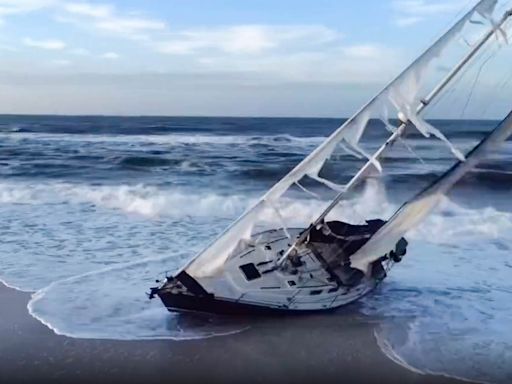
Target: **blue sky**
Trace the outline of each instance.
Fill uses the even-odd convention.
[[[314,116],[346,116],[395,75],[475,1],[459,0],[188,0],[147,1],[0,0],[0,113],[126,114],[193,115]]]

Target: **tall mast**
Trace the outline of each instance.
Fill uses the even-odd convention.
[[[476,166],[489,154],[512,135],[512,110],[505,119],[485,138],[468,153],[465,161],[459,161],[436,180],[413,198],[402,205],[388,221],[355,253],[350,256],[351,266],[362,271],[369,271],[369,265],[389,251],[390,244],[394,244],[410,230],[425,218],[439,203],[442,197],[468,172]]]
[[[307,239],[312,229],[321,223],[327,216],[341,201],[349,190],[359,183],[365,176],[367,172],[384,153],[401,137],[410,121],[403,121],[395,131],[381,147],[373,154],[369,160],[346,185],[344,190],[337,195],[330,204],[310,226],[307,230],[303,232],[287,251],[280,259],[277,264],[281,265],[299,245]],[[422,99],[416,110],[417,114],[422,113],[425,109],[450,83],[487,43],[512,15],[512,9],[506,12],[498,24],[492,28],[450,72],[430,93],[426,98]]]

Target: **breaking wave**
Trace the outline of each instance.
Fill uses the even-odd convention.
[[[106,233],[95,240],[100,246],[103,268],[99,268],[100,264],[81,262],[80,271],[89,271],[77,275],[75,267],[77,259],[84,257],[84,250],[75,254],[63,249],[62,256],[66,255],[66,259],[49,260],[29,261],[32,269],[52,269],[58,262],[60,278],[55,281],[40,281],[40,285],[29,306],[31,314],[58,333],[73,337],[127,339],[173,338],[178,339],[205,337],[244,330],[248,324],[211,318],[199,323],[189,324],[190,318],[170,314],[157,302],[150,303],[144,295],[151,286],[155,285],[154,278],[166,271],[171,273],[203,247],[236,216],[232,208],[219,203],[218,196],[213,200],[209,197],[182,194],[176,202],[167,196],[166,204],[172,204],[175,210],[178,205],[192,204],[181,200],[187,198],[195,201],[192,211],[185,211],[190,217],[182,216],[178,220],[179,224],[171,224],[161,231],[153,224],[146,227],[153,232],[152,241],[145,244],[144,251],[131,252],[133,243],[138,241],[133,229],[127,228],[122,217],[117,221],[121,227],[119,231]],[[378,184],[369,184],[363,195],[363,200],[373,196],[370,204],[356,200],[342,204],[339,213],[356,219],[381,208],[387,202]],[[283,218],[289,225],[300,224],[312,219],[321,207],[312,201],[288,199],[282,212]],[[121,248],[129,253],[121,258],[115,248],[107,245],[113,236],[120,236],[119,243],[130,241]],[[26,271],[21,275],[16,275],[18,286],[28,281],[34,285],[33,277]],[[269,220],[273,213],[271,209],[263,213],[262,221]],[[240,198],[232,195],[226,200],[238,202]],[[137,228],[137,233],[147,230],[145,226]],[[225,220],[220,220],[218,216],[232,216]],[[65,237],[77,237],[75,233],[68,233]],[[79,192],[91,191],[82,186]],[[166,195],[163,190],[155,194]],[[117,200],[123,201],[121,197],[115,194]],[[109,259],[115,264],[106,264]]]
[[[512,313],[509,304],[512,287],[508,283],[512,269],[510,254],[512,247],[512,213],[499,211],[494,208],[471,209],[462,207],[445,198],[445,204],[420,227],[412,231],[407,237],[410,241],[408,255],[403,264],[395,267],[388,281],[375,294],[363,299],[364,313],[385,318],[377,328],[376,336],[384,352],[392,359],[413,370],[482,382],[506,383],[512,381],[512,371],[510,367],[512,338],[506,328]],[[423,275],[428,269],[428,280]]]
[[[205,337],[242,331],[247,325],[207,317],[199,320],[170,314],[157,302],[148,302],[144,294],[164,272],[171,273],[210,242],[271,185],[298,162],[336,128],[338,121],[300,120],[278,121],[205,119],[189,120],[95,118],[3,118],[9,121],[0,125],[1,153],[0,212],[3,216],[0,249],[1,279],[22,290],[37,291],[29,306],[32,314],[58,333],[76,337],[123,339]],[[506,366],[512,361],[508,324],[512,314],[509,310],[512,237],[512,215],[499,209],[511,207],[501,192],[510,190],[511,141],[490,162],[463,181],[465,200],[475,202],[473,209],[449,200],[419,228],[408,234],[410,249],[403,263],[396,266],[379,291],[364,300],[365,313],[384,320],[377,332],[379,344],[390,357],[416,371],[442,373],[480,381],[512,382]],[[415,136],[409,141],[413,148],[435,167],[420,169],[414,154],[397,145],[387,159],[384,178],[391,199],[435,178],[453,159],[443,144]],[[355,222],[371,217],[386,217],[396,209],[382,185],[369,183],[357,199],[343,201],[331,216]],[[288,226],[307,225],[326,204],[289,195],[283,200],[282,217]],[[462,122],[438,122],[459,149],[467,149],[493,124],[477,121],[465,132],[461,132]],[[330,171],[337,181],[350,175],[364,159],[351,160],[335,153]],[[484,366],[492,358],[496,372],[479,371],[478,362]],[[261,221],[271,221],[272,209],[262,213]],[[371,136],[366,150],[376,149]]]
[[[511,249],[512,215],[492,208],[476,209],[464,208],[446,199],[442,207],[422,227],[411,232],[408,237],[411,242],[411,249],[405,263],[396,267],[390,278],[390,283],[384,285],[380,292],[365,301],[366,313],[390,316],[392,326],[405,331],[398,336],[388,333],[389,329],[385,324],[378,334],[394,355],[415,369],[425,371],[431,366],[429,359],[433,356],[432,351],[405,349],[396,344],[396,338],[412,343],[421,335],[431,338],[430,328],[421,328],[427,323],[439,325],[440,319],[445,319],[447,307],[453,306],[451,313],[456,319],[450,319],[450,333],[463,334],[469,330],[477,332],[474,314],[475,306],[464,304],[477,294],[480,299],[493,292],[479,281],[479,274],[473,279],[467,279],[468,260],[489,274],[489,262],[477,257],[485,250],[489,255]],[[187,257],[178,253],[166,257],[144,260],[56,282],[36,294],[30,305],[31,313],[58,333],[76,337],[136,339],[141,338],[180,338],[201,337],[240,331],[248,324],[217,324],[212,328],[204,325],[214,320],[208,320],[197,329],[186,325],[188,319],[166,314],[157,303],[149,303],[141,294],[154,284],[151,280],[163,271],[176,269]],[[365,209],[364,216],[381,209],[383,204],[390,213],[395,208],[387,202],[380,185],[374,184],[367,187],[361,199],[342,205],[344,215],[351,207],[355,215]],[[486,329],[477,334],[477,339],[491,340],[507,313],[493,312],[496,308],[493,304],[488,310]],[[315,214],[319,208],[308,201],[297,200],[290,203],[290,211],[283,214],[289,219],[299,211],[306,216]],[[176,250],[194,244],[197,251],[207,240],[198,245],[192,227],[189,232],[184,232]],[[424,286],[419,277],[426,266],[435,273]],[[212,205],[202,205],[194,214],[200,216],[211,216]],[[422,319],[422,326],[411,326],[411,318]],[[448,367],[451,356],[442,355]],[[466,348],[476,349],[477,345],[469,344]],[[208,221],[213,226],[219,225],[213,220]],[[439,337],[446,337],[441,331]],[[501,259],[495,258],[493,264]]]
[[[151,217],[165,216],[179,218],[190,216],[217,217],[231,217],[242,212],[247,205],[247,196],[239,195],[232,196],[206,192],[200,194],[184,190],[167,190],[151,186],[139,185],[122,185],[118,186],[59,183],[0,183],[0,203],[7,204],[30,204],[34,205],[51,203],[53,204],[62,203],[83,204],[90,203],[102,208],[117,210],[127,213]]]
[[[254,192],[250,195],[246,194],[229,195],[212,192],[193,191],[185,189],[165,188],[143,185],[118,185],[120,186],[59,183],[0,183],[0,204],[23,204],[27,205],[50,204],[91,204],[100,208],[115,210],[130,214],[134,214],[150,218],[155,218],[163,216],[173,218],[199,217],[234,218],[257,201],[261,194]],[[392,205],[387,203],[384,187],[380,183],[373,181],[368,182],[363,194],[357,201],[351,200],[341,203],[336,213],[343,216],[362,217],[369,214],[378,215],[380,209],[385,208],[385,212],[391,213]],[[310,221],[328,202],[314,199],[302,199],[284,198],[280,207],[285,219],[302,222],[304,218]],[[269,212],[269,217],[274,215]]]
[[[0,132],[0,139],[13,141],[26,140],[57,142],[104,143],[117,143],[121,144],[132,143],[148,143],[170,145],[215,144],[216,145],[249,145],[256,144],[277,145],[275,144],[284,145],[291,144],[313,146],[317,145],[324,141],[326,137],[298,137],[285,134],[279,135],[252,136],[236,135],[182,134],[142,135],[113,135],[91,134],[65,134],[25,132],[14,131],[16,132]]]
[[[190,316],[183,314],[171,314],[158,302],[149,300],[144,294],[150,286],[155,285],[154,278],[163,271],[179,267],[178,261],[173,256],[157,260],[148,260],[106,269],[102,271],[84,274],[54,283],[34,294],[27,308],[31,314],[58,334],[80,338],[128,340],[155,339],[163,339],[184,340],[226,335],[240,332],[248,328],[248,323],[212,315]]]

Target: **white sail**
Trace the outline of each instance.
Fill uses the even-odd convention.
[[[403,122],[412,122],[421,133],[426,136],[434,135],[447,143],[454,154],[462,160],[463,156],[439,131],[424,121],[418,114],[429,103],[424,101],[424,96],[421,92],[425,75],[432,68],[434,61],[440,57],[450,44],[456,40],[472,18],[476,16],[488,20],[492,31],[496,31],[493,15],[497,0],[481,0],[445,34],[439,39],[411,65],[341,127],[334,132],[329,138],[275,185],[250,209],[219,237],[185,267],[186,271],[192,276],[203,277],[214,275],[222,266],[239,243],[250,236],[255,224],[269,210],[277,213],[278,222],[282,221],[279,212],[279,200],[293,185],[298,184],[306,176],[323,184],[337,192],[343,191],[348,187],[323,178],[319,175],[325,163],[339,146],[359,156],[367,159],[374,169],[381,171],[382,167],[379,161],[380,153],[370,154],[359,144],[371,118],[380,118],[388,128],[393,129],[388,120],[389,111],[393,109]],[[367,166],[356,176],[363,177],[368,173]],[[487,29],[481,33],[488,38],[489,33]],[[398,132],[392,138],[399,136]]]
[[[395,244],[410,230],[423,220],[439,203],[442,198],[465,174],[473,169],[484,157],[492,152],[512,135],[512,111],[498,126],[495,130],[469,153],[464,162],[460,161],[435,182],[410,201],[403,205],[387,223],[359,250],[351,258],[351,266],[367,273],[370,264],[393,249]]]

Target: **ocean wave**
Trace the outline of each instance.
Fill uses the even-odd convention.
[[[326,137],[299,137],[288,135],[264,135],[260,136],[226,135],[188,134],[135,135],[115,135],[93,134],[64,134],[13,132],[0,132],[0,138],[6,140],[27,140],[48,141],[67,142],[118,143],[122,144],[129,143],[148,143],[168,145],[199,145],[203,144],[218,145],[254,145],[258,144],[269,145],[298,145],[305,146],[318,145],[324,141]]]
[[[148,301],[144,294],[155,283],[153,279],[166,270],[171,273],[181,266],[191,255],[191,249],[196,250],[207,243],[205,232],[212,238],[225,225],[212,216],[212,206],[197,204],[194,211],[197,216],[207,216],[200,225],[190,225],[183,230],[182,226],[191,220],[180,220],[180,225],[173,225],[167,230],[168,246],[164,256],[145,259],[88,272],[55,281],[35,294],[29,305],[29,309],[31,314],[57,333],[73,337],[117,339],[184,339],[210,337],[242,331],[249,325],[239,321],[228,322],[224,319],[194,320],[181,315],[169,314],[160,303]],[[315,202],[310,200],[287,199],[281,208],[282,218],[289,224],[304,223],[313,219],[318,212],[328,202]],[[345,202],[336,214],[360,216],[365,209],[369,215],[372,210],[380,209],[385,202],[385,198],[381,190],[382,186],[371,182],[364,191],[363,199],[374,197],[371,201],[359,201]],[[270,221],[275,214],[271,207],[261,213],[261,221]],[[155,239],[152,235],[148,240],[152,244],[144,244],[144,248],[153,247],[155,241],[162,243],[164,238]],[[71,259],[59,267],[62,274],[69,267],[68,262],[75,264]],[[42,260],[35,260],[31,268],[37,269]],[[74,261],[82,256],[78,248]],[[45,264],[44,269],[50,268]]]
[[[249,326],[247,322],[210,315],[194,316],[171,314],[157,301],[149,301],[145,293],[150,285],[155,285],[154,279],[161,271],[180,267],[176,257],[143,260],[77,276],[56,282],[35,293],[28,305],[29,313],[58,334],[80,338],[127,340],[141,340],[162,339],[187,340],[227,335],[244,331]],[[83,310],[90,307],[88,311]]]
[[[67,203],[77,204],[90,203],[102,208],[118,210],[131,214],[136,214],[149,217],[157,217],[161,216],[176,217],[198,216],[231,217],[242,212],[252,198],[242,195],[224,195],[211,192],[195,192],[177,189],[164,189],[152,186],[142,185],[101,185],[58,183],[0,183],[0,203],[7,204],[44,204]]]
[[[505,328],[512,313],[508,304],[512,293],[509,283],[510,274],[506,264],[512,248],[512,213],[500,211],[491,207],[473,209],[461,206],[446,198],[441,206],[421,225],[406,236],[409,241],[408,255],[401,264],[395,266],[388,281],[375,294],[363,299],[363,313],[384,319],[377,331],[377,337],[385,353],[392,359],[418,371],[482,382],[506,383],[512,379],[510,365],[512,340]]]
[[[461,315],[455,320],[450,318],[451,332],[463,332],[473,320],[471,312],[474,307],[464,308],[465,293],[452,288],[463,287],[465,281],[472,285],[471,279],[461,280],[460,275],[471,258],[476,258],[488,245],[489,240],[505,237],[509,239],[512,228],[512,214],[489,208],[476,210],[462,207],[446,198],[440,209],[423,225],[406,236],[411,241],[411,249],[404,263],[404,272],[400,272],[401,264],[393,271],[391,283],[374,296],[365,300],[367,314],[379,314],[393,317],[392,327],[422,315],[426,318],[439,317],[439,311],[446,312],[452,305],[457,309],[450,312],[450,316]],[[31,313],[58,333],[74,337],[124,339],[143,339],[164,338],[183,339],[218,335],[228,332],[238,332],[244,328],[240,324],[224,326],[218,324],[211,327],[187,324],[184,318],[167,313],[158,303],[151,303],[144,298],[143,294],[153,283],[152,279],[163,271],[178,268],[183,262],[183,257],[175,254],[162,258],[145,260],[118,266],[56,282],[36,294],[30,305]],[[365,209],[368,216],[387,204],[390,212],[396,208],[388,203],[379,184],[368,185],[361,199],[346,203],[339,212],[347,216],[347,209],[352,209],[355,216]],[[380,342],[397,361],[421,371],[426,371],[430,358],[421,355],[422,361],[413,350],[399,348],[394,334],[379,332]],[[303,215],[303,221],[307,221],[318,212],[319,206],[314,206],[310,201],[296,200],[283,213],[286,219],[291,219],[292,215]],[[194,243],[195,231],[182,233],[179,248]],[[407,330],[409,339],[425,336],[422,327],[397,328]],[[457,252],[450,255],[450,246],[471,247],[471,252],[466,255]],[[479,289],[469,290],[468,296],[481,295],[493,291]],[[485,270],[485,257],[471,264]],[[434,274],[427,277],[423,276],[427,265]],[[494,333],[496,324],[488,320],[486,324]],[[453,268],[450,263],[458,263],[459,267]],[[419,352],[431,354],[427,349]],[[398,315],[404,320],[395,320]],[[443,356],[449,362],[451,357]]]
[[[158,156],[125,156],[116,161],[118,165],[122,168],[137,170],[152,170],[156,169],[177,171],[180,173],[193,174],[197,176],[208,174],[214,174],[219,170],[198,161],[166,158]]]
[[[474,249],[484,249],[487,247],[493,247],[492,242],[490,246],[488,240],[504,239],[507,242],[512,241],[512,213],[501,211],[493,207],[489,206],[483,208],[475,209],[462,206],[445,197],[442,203],[433,215],[429,216],[424,223],[417,228],[412,230],[409,234],[413,240],[429,239],[429,242],[435,244],[449,244],[459,247],[466,247],[465,243],[468,239],[472,239],[471,246]],[[472,244],[475,242],[479,243],[476,245]]]
[[[58,183],[0,183],[0,203],[7,204],[91,204],[100,208],[116,210],[128,214],[135,214],[149,218],[166,217],[176,218],[197,217],[234,218],[256,202],[259,196],[256,192],[251,195],[243,194],[225,195],[219,193],[181,189],[162,188],[144,185],[101,185]],[[391,213],[391,206],[385,202],[383,187],[380,183],[370,182],[367,186],[361,199],[342,202],[332,214],[360,222],[366,214],[378,215],[377,210],[386,207],[387,212]],[[287,223],[304,224],[304,220],[312,220],[318,212],[327,205],[328,201],[305,198],[301,199],[283,198],[277,205]],[[262,216],[262,222],[276,221],[273,207],[267,207]]]
[[[509,190],[512,186],[512,172],[496,170],[484,170],[478,169],[467,173],[453,188],[454,191],[468,187],[473,190],[483,188],[490,188],[494,190]],[[406,185],[416,189],[420,186],[425,186],[441,177],[444,172],[440,170],[434,171],[419,172],[401,171],[389,172],[383,176],[387,185],[396,187]]]
[[[247,324],[223,324],[168,314],[158,302],[148,302],[144,294],[161,272],[175,269],[210,240],[257,198],[257,192],[249,196],[241,194],[224,195],[219,193],[141,185],[106,185],[14,182],[0,184],[0,203],[10,206],[33,204],[41,207],[30,207],[18,217],[10,216],[19,227],[10,224],[9,230],[22,238],[32,237],[22,250],[13,247],[20,241],[4,241],[2,278],[18,287],[54,278],[52,284],[38,292],[30,304],[30,313],[57,333],[75,337],[121,339],[149,339],[162,338],[183,339],[209,337],[243,331]],[[491,207],[476,209],[460,206],[446,197],[442,205],[420,226],[406,235],[411,245],[403,263],[396,266],[381,290],[365,299],[365,313],[385,318],[383,328],[378,330],[379,343],[392,358],[419,371],[441,373],[497,382],[506,375],[506,357],[512,341],[505,337],[510,295],[508,262],[512,245],[512,214]],[[342,202],[332,217],[354,221],[370,217],[389,217],[397,207],[388,200],[384,185],[371,179],[357,198]],[[327,202],[286,197],[280,207],[286,225],[307,225]],[[457,362],[479,355],[467,352],[478,351],[500,362],[495,373],[469,371]],[[143,220],[144,226],[131,226],[134,214],[143,218],[163,217],[160,221]],[[269,220],[275,214],[270,208],[262,213],[261,221]],[[43,208],[42,216],[36,221],[30,214]],[[101,209],[116,211],[125,215],[111,215]],[[72,205],[78,205],[82,209],[67,211]],[[47,249],[43,254],[38,254],[37,247]],[[10,254],[25,255],[13,260]],[[38,221],[42,227],[30,229]],[[96,234],[93,239],[85,240],[91,233]],[[116,263],[114,267],[104,268],[109,263]],[[165,229],[159,226],[169,221]],[[438,345],[446,346],[442,352]]]
[[[27,258],[27,263],[15,270],[22,272],[15,285],[23,288],[22,282],[28,279],[33,283],[32,274],[45,274],[46,278],[67,277],[38,292],[30,304],[30,313],[58,333],[74,337],[123,339],[145,339],[164,338],[183,339],[214,336],[243,330],[246,325],[213,323],[208,321],[191,323],[186,318],[168,314],[160,304],[148,302],[144,294],[161,272],[178,268],[191,253],[203,246],[254,200],[255,196],[223,196],[219,194],[173,190],[144,186],[107,186],[56,184],[0,184],[0,202],[8,205],[28,201],[48,207],[54,217],[45,219],[45,226],[53,220],[70,220],[68,212],[60,219],[59,207],[49,204],[48,198],[68,203],[86,203],[131,214],[136,213],[146,216],[169,215],[173,223],[155,238],[155,224],[137,228],[123,227],[132,219],[120,217],[107,224],[107,228],[120,227],[120,231],[98,230],[105,235],[103,240],[94,239],[94,243],[104,243],[97,249],[85,251],[83,243],[71,243],[62,250],[62,257],[57,259],[55,253],[49,252],[48,258]],[[509,241],[512,230],[512,215],[492,208],[474,209],[462,207],[446,198],[441,207],[420,227],[407,234],[412,246],[406,260],[393,271],[389,288],[365,302],[384,315],[422,316],[436,318],[451,305],[458,302],[457,311],[468,319],[475,318],[464,306],[465,295],[450,288],[476,283],[474,279],[460,279],[460,275],[467,276],[469,267],[490,273],[486,258],[503,248],[491,245],[497,239]],[[387,217],[397,208],[388,201],[383,185],[372,180],[358,198],[343,202],[333,214],[335,218]],[[287,198],[281,208],[283,218],[288,225],[309,223],[327,203]],[[394,334],[379,334],[399,359],[419,370],[426,370],[431,349],[420,350],[424,364],[418,364],[419,356],[398,346]],[[85,262],[91,252],[98,258],[117,263],[114,267],[100,268],[98,264]],[[113,235],[123,246],[124,260],[131,258],[134,262],[119,264],[121,260],[112,243]],[[104,218],[93,213],[78,215],[91,225],[99,225]],[[161,257],[140,260],[140,248],[155,248],[149,252]],[[426,325],[420,324],[409,337],[424,337]],[[470,320],[448,319],[463,331]],[[64,234],[64,238],[76,239],[83,227],[77,227],[75,233]],[[273,213],[271,208],[263,213],[262,220],[268,220]],[[487,320],[486,326],[495,332],[496,323]],[[46,228],[42,242],[52,237]],[[477,288],[482,289],[479,279],[483,276],[476,274]],[[493,274],[500,281],[507,281],[504,276]],[[46,273],[57,266],[59,273]],[[63,232],[60,224],[54,229]],[[424,270],[429,270],[428,277],[424,276]],[[3,276],[6,281],[13,281],[7,276]],[[442,356],[449,362],[451,356]]]

